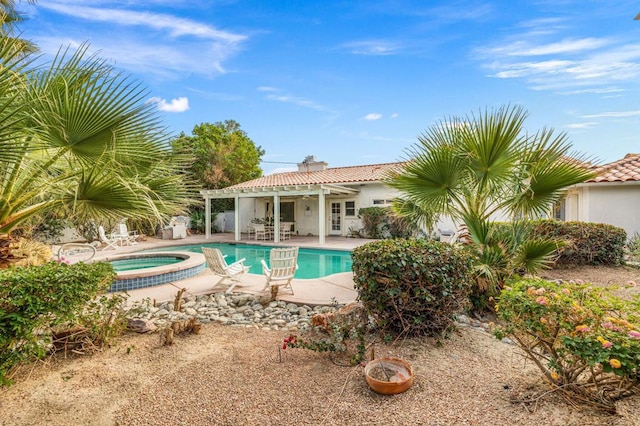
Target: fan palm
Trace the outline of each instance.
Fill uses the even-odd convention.
[[[146,102],[147,91],[138,84],[117,72],[103,60],[87,54],[87,46],[83,45],[73,53],[62,50],[49,66],[24,71],[25,61],[6,51],[2,61],[12,66],[0,68],[0,80],[13,78],[11,87],[1,86],[10,94],[0,97],[0,137],[5,147],[0,154],[3,161],[0,167],[0,234],[6,234],[34,215],[53,209],[60,209],[79,221],[94,220],[116,220],[123,217],[142,220],[161,220],[168,215],[184,211],[182,206],[192,202],[188,187],[178,173],[178,165],[170,155],[167,135],[158,119],[153,105]]]
[[[418,143],[409,150],[409,160],[403,170],[390,176],[387,183],[401,192],[403,197],[424,211],[431,211],[435,215],[445,215],[465,224],[473,244],[477,249],[480,261],[475,271],[481,289],[493,292],[514,272],[535,272],[548,265],[557,246],[554,241],[527,239],[526,226],[527,220],[547,213],[562,197],[567,187],[587,180],[593,175],[584,165],[582,156],[569,155],[570,145],[565,134],[555,134],[552,130],[544,129],[533,135],[527,135],[522,128],[527,115],[522,108],[505,106],[494,111],[439,122],[419,137]],[[497,227],[493,218],[506,216],[511,224],[507,227]]]

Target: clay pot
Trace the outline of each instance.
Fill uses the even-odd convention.
[[[400,393],[406,391],[413,383],[414,376],[411,365],[407,362],[401,359],[392,357],[383,357],[371,361],[365,366],[364,371],[365,379],[372,390],[378,393],[387,395]]]

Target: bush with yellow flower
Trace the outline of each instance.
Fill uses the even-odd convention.
[[[625,301],[613,295],[610,290],[573,282],[558,283],[535,278],[529,278],[512,282],[502,290],[496,308],[501,325],[494,327],[494,334],[499,338],[508,337],[516,343],[543,373],[548,382],[557,387],[570,396],[593,402],[604,408],[613,410],[615,401],[634,394],[640,391],[640,298]]]

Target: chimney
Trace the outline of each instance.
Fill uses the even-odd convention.
[[[317,171],[326,170],[328,165],[326,162],[316,160],[315,156],[311,155],[305,157],[305,158],[302,162],[297,164],[299,172],[312,172]]]

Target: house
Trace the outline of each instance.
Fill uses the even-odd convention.
[[[309,156],[298,165],[298,171],[270,175],[222,189],[200,191],[205,200],[206,211],[210,212],[212,199],[233,198],[235,202],[233,225],[236,241],[240,240],[241,234],[254,219],[265,219],[278,227],[280,222],[294,222],[293,234],[302,235],[318,235],[320,244],[324,244],[326,235],[349,236],[351,229],[361,229],[361,224],[357,216],[359,208],[376,206],[381,207],[389,206],[400,193],[382,183],[388,172],[400,170],[405,163],[401,162],[358,166],[328,168],[326,163]],[[585,164],[596,172],[596,177],[586,182],[569,188],[566,197],[555,209],[555,217],[560,220],[572,220],[610,224],[625,229],[629,238],[640,231],[640,154],[628,154],[623,159],[600,166]],[[443,230],[452,230],[456,228],[452,222],[445,220],[437,225]],[[211,224],[209,219],[206,238],[210,237]],[[278,243],[278,234],[273,238]]]
[[[588,181],[569,188],[565,199],[556,212],[556,218],[563,220],[571,220],[609,224],[622,228],[626,231],[629,238],[640,232],[640,154],[627,154],[624,158],[595,168],[596,177]]]
[[[240,240],[241,232],[245,232],[253,219],[264,219],[272,223],[277,230],[281,221],[294,223],[293,233],[299,235],[318,235],[320,244],[324,244],[326,235],[348,236],[351,229],[360,229],[360,222],[357,216],[360,208],[373,206],[382,207],[391,205],[393,199],[398,195],[397,191],[386,186],[382,181],[388,172],[401,169],[403,162],[357,166],[329,168],[326,162],[318,161],[312,156],[308,156],[303,162],[299,163],[297,171],[269,175],[222,189],[200,191],[205,200],[205,212],[210,213],[212,199],[233,198],[235,207],[233,225],[236,241]],[[210,214],[204,214],[207,219],[206,230],[206,238],[210,238]],[[278,242],[277,232],[273,239]]]

